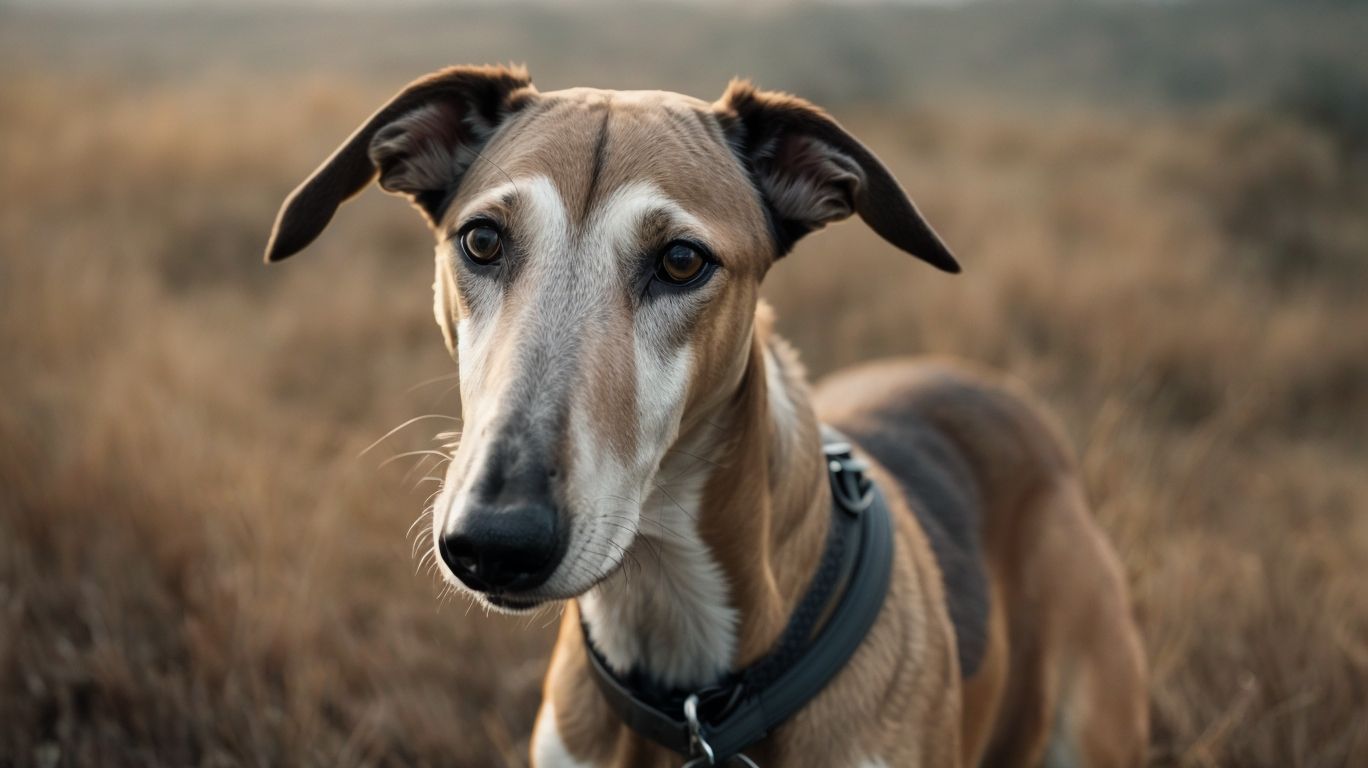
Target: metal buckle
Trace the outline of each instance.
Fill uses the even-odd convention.
[[[832,490],[843,510],[853,516],[858,516],[872,505],[874,498],[874,486],[865,473],[869,465],[853,456],[851,445],[844,442],[834,442],[824,445],[824,451],[827,457]]]
[[[691,746],[691,751],[696,754],[702,752],[699,756],[687,763],[686,766],[705,765],[711,766],[715,764],[715,754],[711,746],[703,736],[701,723],[698,717],[699,698],[697,694],[692,694],[684,701],[683,710],[690,734]],[[706,759],[706,763],[700,762]]]

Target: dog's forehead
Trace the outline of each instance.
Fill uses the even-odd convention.
[[[647,109],[658,108],[686,108],[699,111],[710,111],[712,107],[709,103],[697,98],[675,92],[660,90],[616,90],[585,87],[577,87],[540,94],[545,101],[576,101],[584,103],[600,103],[608,100],[618,106]]]
[[[570,220],[583,222],[624,186],[647,184],[713,229],[726,242],[718,244],[738,252],[764,252],[767,227],[755,188],[729,146],[710,104],[696,98],[665,91],[618,91],[578,88],[545,93],[507,124],[483,152],[487,163],[475,163],[460,196],[475,197],[480,191],[520,177],[544,176],[554,184]]]

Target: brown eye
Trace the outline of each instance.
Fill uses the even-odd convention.
[[[697,279],[705,270],[708,264],[707,258],[694,246],[682,242],[669,245],[662,254],[657,271],[658,277],[666,282],[678,285],[685,285]]]
[[[460,239],[461,247],[467,258],[478,264],[485,265],[490,264],[497,260],[501,254],[501,237],[498,231],[491,226],[477,225],[465,231]]]

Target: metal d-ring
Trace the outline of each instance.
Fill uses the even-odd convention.
[[[715,753],[713,749],[703,736],[697,710],[699,702],[697,694],[692,694],[685,701],[683,707],[685,717],[690,733],[692,751],[702,753],[691,759],[684,764],[683,768],[698,768],[716,765]],[[744,754],[738,753],[730,759],[740,761],[744,768],[760,768],[757,764]]]
[[[695,753],[702,752],[699,756],[687,763],[685,767],[705,764],[709,766],[715,765],[715,753],[711,746],[702,735],[702,728],[698,716],[698,709],[699,699],[697,694],[691,694],[684,702],[683,709],[686,721],[690,732],[691,748]],[[704,759],[707,763],[700,763]]]
[[[826,446],[829,475],[833,492],[840,507],[847,513],[857,517],[871,506],[874,500],[874,485],[865,473],[868,467],[864,461],[852,455],[848,445],[843,443],[837,443]]]

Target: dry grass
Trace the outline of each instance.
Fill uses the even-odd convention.
[[[309,254],[269,271],[256,260],[280,196],[391,89],[282,76],[267,88],[227,78],[138,88],[32,74],[0,83],[0,683],[0,765],[521,764],[550,633],[543,624],[481,617],[459,599],[439,600],[437,580],[420,569],[404,533],[427,493],[407,460],[377,469],[384,456],[425,447],[443,420],[427,419],[387,440],[378,456],[356,454],[390,427],[418,414],[453,414],[452,370],[430,317],[428,242],[418,220],[399,203],[368,192]],[[1365,187],[1322,135],[1273,119],[1214,113],[1186,117],[1004,114],[962,106],[930,113],[846,112],[843,116],[892,164],[964,259],[967,274],[952,280],[899,256],[855,224],[817,236],[777,268],[769,286],[784,329],[817,372],[882,354],[951,353],[1005,368],[1030,383],[1063,417],[1082,455],[1090,497],[1125,561],[1153,667],[1154,763],[1190,766],[1336,766],[1368,764],[1368,444],[1368,317],[1362,201]]]

